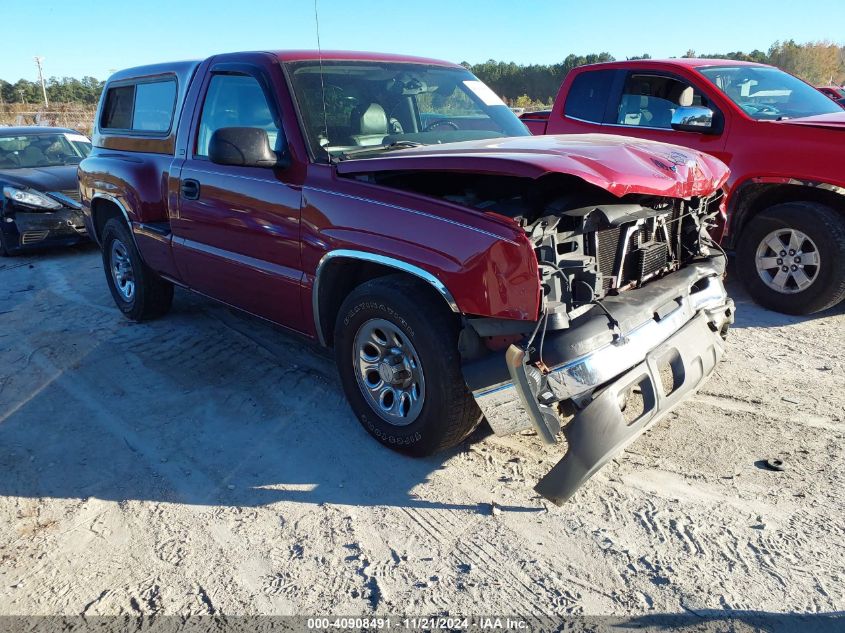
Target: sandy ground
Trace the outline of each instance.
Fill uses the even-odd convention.
[[[381,449],[359,426],[345,403],[332,362],[301,340],[200,297],[179,290],[170,316],[150,324],[130,324],[112,305],[96,249],[84,248],[0,261],[0,614],[477,614],[481,613],[610,614],[643,619],[652,614],[842,612],[845,602],[845,305],[813,318],[786,317],[759,309],[733,284],[739,314],[725,361],[702,391],[605,468],[562,509],[545,504],[531,490],[533,483],[556,459],[555,451],[531,437],[494,438],[482,429],[458,450],[416,461]],[[788,460],[786,472],[764,470],[758,461],[777,456]]]

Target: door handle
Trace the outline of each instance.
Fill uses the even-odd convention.
[[[184,199],[195,200],[199,198],[200,194],[200,183],[194,179],[183,179],[181,182],[181,194]]]

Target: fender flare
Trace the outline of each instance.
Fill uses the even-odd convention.
[[[736,240],[740,231],[748,221],[748,213],[743,197],[743,192],[757,185],[778,185],[786,187],[804,187],[814,189],[828,194],[840,196],[845,202],[845,187],[818,180],[791,177],[758,175],[749,177],[737,183],[732,187],[729,197],[728,217],[729,221],[729,234],[732,239]]]
[[[96,192],[91,197],[91,212],[92,228],[94,228],[97,243],[101,243],[100,235],[97,233],[96,228],[97,224],[94,212],[94,202],[98,199],[103,199],[115,205],[121,212],[125,219],[133,240],[135,242],[135,236],[132,221],[124,205],[115,197],[109,194],[100,192]]]
[[[338,259],[349,259],[373,263],[396,269],[414,276],[429,284],[446,302],[452,312],[460,314],[460,310],[452,294],[438,278],[429,272],[417,266],[404,261],[370,252],[346,249],[335,249],[324,254],[317,265],[314,282],[312,288],[312,309],[315,329],[320,346],[327,347],[325,335],[321,324],[319,300],[319,287],[321,276],[327,264]]]

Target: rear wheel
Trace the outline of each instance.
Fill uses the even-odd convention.
[[[737,251],[739,274],[746,288],[756,302],[767,308],[789,314],[809,314],[824,310],[840,302],[845,296],[845,267],[841,266],[845,258],[845,219],[830,207],[814,202],[789,202],[770,207],[753,218],[742,234]]]
[[[102,244],[102,254],[106,278],[115,303],[128,318],[138,321],[153,319],[163,315],[170,309],[173,297],[173,285],[160,277],[143,263],[128,228],[121,220],[111,219],[104,226]]]
[[[477,426],[482,416],[463,379],[458,348],[458,323],[454,314],[425,285],[402,276],[388,276],[366,282],[354,290],[343,303],[336,322],[334,339],[336,360],[345,393],[352,408],[364,428],[380,442],[391,448],[416,455],[426,455],[459,443]]]

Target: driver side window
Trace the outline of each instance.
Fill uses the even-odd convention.
[[[618,110],[616,123],[620,125],[666,129],[671,129],[671,119],[676,109],[683,106],[706,105],[705,100],[701,93],[688,83],[671,77],[631,73],[626,80]]]
[[[218,129],[226,127],[246,127],[259,128],[266,131],[271,148],[278,152],[284,150],[283,134],[274,118],[271,106],[258,80],[250,75],[236,74],[215,74],[210,81],[202,111],[197,138],[196,156],[204,157],[208,156],[208,147],[211,136]]]

